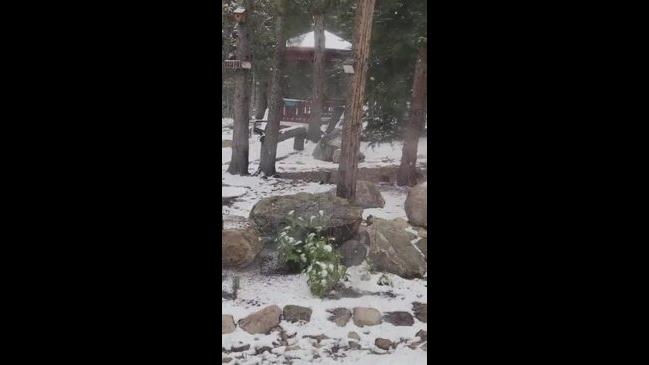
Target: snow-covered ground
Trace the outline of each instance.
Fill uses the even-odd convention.
[[[287,333],[298,333],[291,346],[298,345],[302,349],[286,352],[286,347],[280,347],[271,354],[265,353],[267,360],[279,360],[281,364],[287,354],[300,359],[293,360],[293,364],[322,363],[389,364],[426,364],[426,352],[420,349],[413,349],[400,345],[388,355],[373,354],[367,350],[358,350],[345,352],[346,357],[334,360],[326,356],[326,350],[337,344],[342,347],[348,345],[348,333],[354,330],[361,338],[360,344],[363,349],[375,349],[374,340],[379,337],[398,342],[403,339],[415,339],[418,331],[423,330],[427,331],[427,324],[415,319],[414,326],[395,326],[387,322],[374,326],[357,327],[351,319],[345,327],[340,327],[327,319],[330,315],[326,310],[344,306],[351,310],[355,307],[374,307],[384,312],[395,311],[411,311],[413,302],[427,302],[426,280],[406,280],[394,275],[387,274],[392,281],[392,287],[380,286],[376,284],[381,274],[370,275],[370,280],[364,281],[360,277],[368,271],[364,265],[348,269],[349,277],[348,285],[359,290],[375,292],[384,292],[388,290],[394,293],[394,297],[384,296],[365,296],[358,298],[345,298],[337,300],[319,299],[312,296],[309,290],[305,275],[264,276],[249,272],[236,274],[240,279],[240,287],[237,300],[223,300],[222,313],[234,315],[235,321],[274,303],[280,307],[291,304],[310,307],[313,311],[309,324],[290,323],[283,321],[281,325]],[[238,360],[242,364],[257,364],[261,356],[254,356],[254,348],[266,346],[274,347],[271,342],[277,341],[277,334],[261,335],[251,335],[237,327],[234,332],[222,337],[222,347],[227,348],[244,344],[253,344],[249,351],[243,352],[248,359]],[[322,348],[313,347],[312,340],[301,336],[324,334],[331,339],[321,341]],[[320,358],[314,358],[314,354],[318,354]],[[225,272],[229,276],[233,273]]]
[[[247,217],[254,204],[262,198],[274,195],[287,195],[302,192],[320,193],[331,190],[335,185],[313,183],[291,180],[269,178],[265,181],[259,177],[232,175],[226,172],[231,158],[231,147],[222,148],[222,183],[228,186],[246,189],[247,193],[232,206],[223,208],[224,214],[238,215]],[[292,172],[326,170],[338,169],[338,164],[314,159],[312,154],[316,144],[305,140],[305,148],[302,152],[293,150],[293,140],[289,139],[278,143],[276,168],[278,172]],[[371,147],[368,142],[361,142],[360,150],[365,154],[365,161],[359,163],[359,168],[366,168],[398,166],[400,162],[402,142],[387,143]],[[387,185],[378,185],[386,202],[385,209],[368,209],[364,211],[364,217],[370,214],[379,217],[389,219],[406,216],[403,206],[408,189]],[[252,173],[258,169],[261,144],[257,135],[252,135],[249,140],[249,171]],[[424,136],[418,143],[418,165],[425,164],[427,160],[427,140]],[[222,122],[222,140],[232,140],[232,119],[224,118]]]
[[[387,274],[392,282],[392,287],[376,285],[381,274],[370,275],[370,280],[360,280],[363,274],[367,275],[367,267],[360,266],[348,269],[350,277],[346,285],[360,291],[377,292],[391,291],[395,296],[373,295],[335,300],[316,298],[310,293],[305,275],[265,276],[253,271],[235,273],[224,270],[224,275],[231,277],[236,274],[240,279],[240,287],[236,300],[222,300],[222,312],[233,316],[236,321],[269,305],[277,304],[280,308],[290,304],[310,307],[313,311],[309,324],[293,324],[282,320],[281,325],[287,333],[298,333],[289,345],[299,345],[300,349],[287,351],[285,346],[275,348],[272,342],[277,340],[277,334],[261,335],[250,335],[237,326],[233,333],[222,336],[222,345],[225,349],[244,344],[251,344],[250,350],[233,353],[223,353],[223,357],[235,358],[229,364],[268,364],[277,363],[308,364],[312,363],[329,364],[404,364],[413,365],[426,363],[426,352],[420,348],[412,349],[402,344],[387,354],[373,354],[377,349],[373,341],[379,337],[397,342],[403,339],[414,340],[419,330],[427,330],[427,324],[416,319],[413,326],[394,326],[388,323],[360,328],[351,321],[343,328],[328,320],[328,309],[343,307],[351,310],[355,307],[374,307],[382,312],[397,311],[412,312],[412,302],[427,303],[427,280],[405,280],[395,275]],[[295,180],[231,175],[226,172],[231,156],[231,148],[222,148],[222,179],[224,196],[236,197],[232,205],[223,207],[223,214],[247,217],[254,204],[264,197],[293,194],[300,192],[327,192],[336,186]],[[293,151],[293,139],[281,142],[278,146],[276,168],[278,172],[300,172],[338,169],[338,164],[313,159],[312,154],[315,144],[306,141],[304,151]],[[363,213],[364,219],[369,215],[386,219],[401,218],[407,219],[404,208],[407,189],[387,184],[378,184],[386,204],[384,208],[365,209]],[[358,165],[362,168],[398,166],[400,162],[402,143],[382,144],[373,148],[363,141],[360,148],[367,158]],[[339,351],[345,356],[334,358],[326,352],[336,346],[348,346],[348,334],[351,330],[361,336],[361,350]],[[257,135],[252,135],[249,141],[249,170],[252,174],[259,166],[260,143]],[[427,164],[426,138],[421,138],[418,147],[418,164]],[[222,140],[232,140],[231,119],[223,119]],[[331,338],[321,342],[322,347],[314,346],[313,340],[301,336],[323,334]],[[264,346],[274,348],[271,353],[266,352],[255,356],[255,349]],[[227,279],[222,289],[229,290]]]

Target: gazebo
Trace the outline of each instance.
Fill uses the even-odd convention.
[[[289,39],[286,43],[285,60],[290,63],[295,64],[304,62],[313,63],[314,55],[315,36],[313,31]],[[325,62],[330,63],[335,60],[342,60],[351,56],[352,44],[338,36],[330,32],[325,30]],[[282,112],[282,121],[300,122],[304,123],[308,122],[310,111],[310,101],[307,97],[306,99],[284,99],[284,106]],[[323,116],[329,117],[333,114],[334,108],[345,104],[343,99],[326,99],[323,106]]]
[[[285,57],[287,61],[312,61],[314,56],[315,38],[314,32],[312,31],[290,39],[286,43]],[[330,32],[325,31],[325,60],[330,61],[337,58],[340,59],[351,55],[352,44]]]

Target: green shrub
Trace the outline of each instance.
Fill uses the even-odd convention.
[[[280,260],[290,268],[298,272],[305,272],[308,277],[308,283],[312,294],[322,297],[338,283],[345,275],[346,269],[341,263],[341,257],[333,248],[331,244],[333,238],[327,237],[321,232],[327,219],[321,210],[318,216],[313,216],[306,220],[301,217],[295,218],[292,211],[288,217],[289,225],[283,228],[277,237]]]

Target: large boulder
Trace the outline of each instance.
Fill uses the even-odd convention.
[[[342,129],[336,128],[331,132],[323,136],[314,148],[312,155],[315,159],[325,161],[339,163],[342,144]],[[364,161],[365,157],[363,153],[359,151],[359,161]]]
[[[427,182],[424,182],[410,189],[407,196],[404,207],[409,221],[412,225],[427,228]]]
[[[251,334],[265,334],[275,327],[279,324],[282,311],[277,305],[273,305],[266,307],[259,311],[251,314],[239,321],[239,327]]]
[[[324,233],[335,238],[337,243],[341,244],[355,235],[362,220],[362,208],[351,205],[347,200],[324,193],[317,194],[307,193],[299,193],[292,195],[276,196],[263,199],[256,203],[252,209],[250,215],[251,220],[263,235],[272,236],[277,234],[281,229],[289,224],[288,218],[291,211],[295,220],[299,217],[305,220],[309,220],[311,216],[319,216],[321,210],[326,220],[323,229]]]
[[[337,163],[341,162],[340,161],[340,158],[342,150],[340,149],[336,149],[333,154],[332,158],[332,162]]]
[[[341,129],[334,129],[332,132],[327,134],[322,137],[315,147],[312,154],[314,158],[319,160],[332,162],[333,158],[334,152],[342,147],[342,133]]]
[[[362,244],[358,241],[354,240],[347,240],[340,248],[340,253],[342,258],[342,262],[345,267],[349,267],[356,266],[360,265],[365,259],[367,255],[368,250],[366,245]]]
[[[259,253],[263,248],[263,242],[260,240],[258,232],[244,217],[234,218],[230,217],[224,220],[224,228],[222,231],[222,267],[227,268],[243,268],[251,264]]]
[[[356,196],[355,200],[354,205],[367,209],[368,208],[383,208],[385,205],[385,201],[382,196],[377,186],[373,183],[369,181],[361,180],[357,180],[356,185]],[[335,196],[336,192],[336,188],[333,188],[329,193]]]
[[[425,257],[422,254],[414,245],[412,241],[414,235],[406,231],[401,220],[390,221],[378,218],[375,218],[373,224],[367,227],[367,229],[370,239],[370,246],[368,258],[378,271],[392,273],[408,279],[418,277],[422,277],[427,271],[427,265]]]

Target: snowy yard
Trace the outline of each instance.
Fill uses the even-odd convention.
[[[226,172],[231,158],[231,147],[222,148],[222,183],[226,185],[224,193],[232,191],[232,186],[247,190],[244,196],[237,200],[236,204],[230,207],[224,207],[223,213],[227,215],[235,215],[247,217],[253,205],[262,198],[274,195],[286,195],[301,192],[319,193],[331,190],[336,185],[304,182],[296,180],[276,179],[271,178],[264,180],[259,177],[230,175]],[[278,143],[276,168],[278,172],[291,172],[325,170],[338,168],[338,164],[314,159],[312,154],[316,144],[306,141],[304,151],[293,151],[293,140],[289,139]],[[400,165],[402,142],[388,143],[372,147],[366,142],[361,142],[360,150],[366,155],[365,161],[359,163],[359,168],[373,168]],[[407,189],[389,185],[379,185],[380,189],[386,202],[385,209],[365,209],[364,217],[370,214],[379,217],[389,219],[400,217],[405,218],[405,212],[402,207],[406,197]],[[259,166],[260,143],[257,136],[251,136],[249,140],[249,170],[252,174]],[[419,142],[418,149],[418,165],[425,165],[427,160],[427,140],[424,136]],[[224,118],[222,124],[222,140],[232,140],[232,119]]]
[[[239,294],[240,299],[233,301],[223,301],[221,312],[231,314],[236,318],[241,318],[268,305],[275,304],[281,307],[292,304],[313,308],[313,313],[308,324],[281,323],[288,334],[299,333],[290,344],[302,348],[287,352],[285,347],[273,353],[264,353],[262,357],[254,356],[254,347],[273,346],[272,342],[277,340],[277,334],[263,335],[250,335],[238,327],[233,333],[222,337],[222,347],[229,348],[243,344],[254,344],[248,352],[244,352],[246,359],[240,360],[240,364],[258,364],[262,359],[278,361],[282,364],[285,359],[294,357],[293,364],[329,363],[360,364],[424,364],[426,360],[426,351],[400,346],[389,354],[373,354],[366,351],[347,352],[345,357],[334,360],[325,356],[327,350],[337,345],[345,347],[348,343],[348,333],[353,330],[361,337],[360,344],[362,348],[372,348],[376,337],[386,338],[394,342],[415,338],[419,330],[427,331],[427,324],[415,319],[414,326],[395,326],[386,322],[375,326],[358,327],[351,321],[343,328],[326,319],[330,315],[326,310],[341,307],[375,307],[384,312],[391,311],[410,311],[413,302],[427,302],[426,280],[404,280],[395,275],[389,275],[393,283],[388,289],[394,293],[395,297],[381,296],[365,296],[358,298],[345,298],[334,300],[314,298],[309,291],[304,275],[275,276],[269,277],[250,272],[237,274],[241,279]],[[349,268],[350,280],[349,285],[360,290],[375,292],[386,291],[386,287],[375,284],[381,274],[371,275],[369,281],[360,280],[365,267]],[[321,341],[322,348],[313,345],[313,340],[301,336],[323,334],[331,339]],[[314,358],[314,354],[320,354],[320,358]]]
[[[342,328],[327,318],[332,315],[326,311],[336,308],[374,307],[383,313],[395,311],[413,312],[413,302],[427,303],[427,279],[406,280],[396,275],[385,274],[392,282],[391,286],[377,285],[382,273],[370,273],[366,263],[348,269],[349,279],[344,285],[365,294],[357,298],[321,299],[312,295],[307,284],[306,274],[269,276],[260,274],[255,268],[236,272],[224,269],[223,274],[227,278],[222,285],[222,290],[230,292],[233,276],[238,277],[240,283],[236,300],[222,299],[222,313],[231,315],[237,320],[270,305],[296,305],[310,307],[313,311],[310,322],[301,324],[282,321],[281,326],[291,338],[286,346],[277,346],[278,335],[275,331],[265,335],[252,335],[237,326],[234,332],[222,336],[223,358],[233,364],[385,364],[425,364],[427,352],[413,345],[420,330],[427,331],[427,323],[415,318],[413,326],[398,326],[385,322],[378,325],[359,327],[352,321]],[[222,195],[233,198],[232,203],[223,207],[223,214],[248,218],[253,205],[263,198],[305,192],[316,193],[331,191],[336,185],[292,179],[270,178],[231,175],[227,171],[232,149],[226,146],[222,151]],[[293,151],[293,139],[281,142],[278,146],[276,169],[280,173],[338,169],[338,164],[314,159],[311,155],[316,144],[306,141],[304,151]],[[377,184],[385,201],[385,208],[364,209],[363,218],[371,216],[387,219],[407,218],[404,207],[408,189],[387,183]],[[400,165],[402,143],[384,144],[372,148],[362,141],[361,148],[367,159],[359,164],[359,168],[375,168]],[[249,141],[249,170],[252,174],[259,165],[260,142],[255,134]],[[418,149],[418,165],[425,167],[427,160],[426,137],[420,139]],[[374,340],[380,337],[400,344],[387,352],[376,348]],[[232,140],[231,119],[223,119],[222,140]],[[360,350],[349,350],[349,335],[353,330],[359,337]],[[302,337],[324,335],[329,338],[320,341]],[[231,351],[246,345],[252,345],[243,351]],[[272,351],[258,351],[267,345]]]

